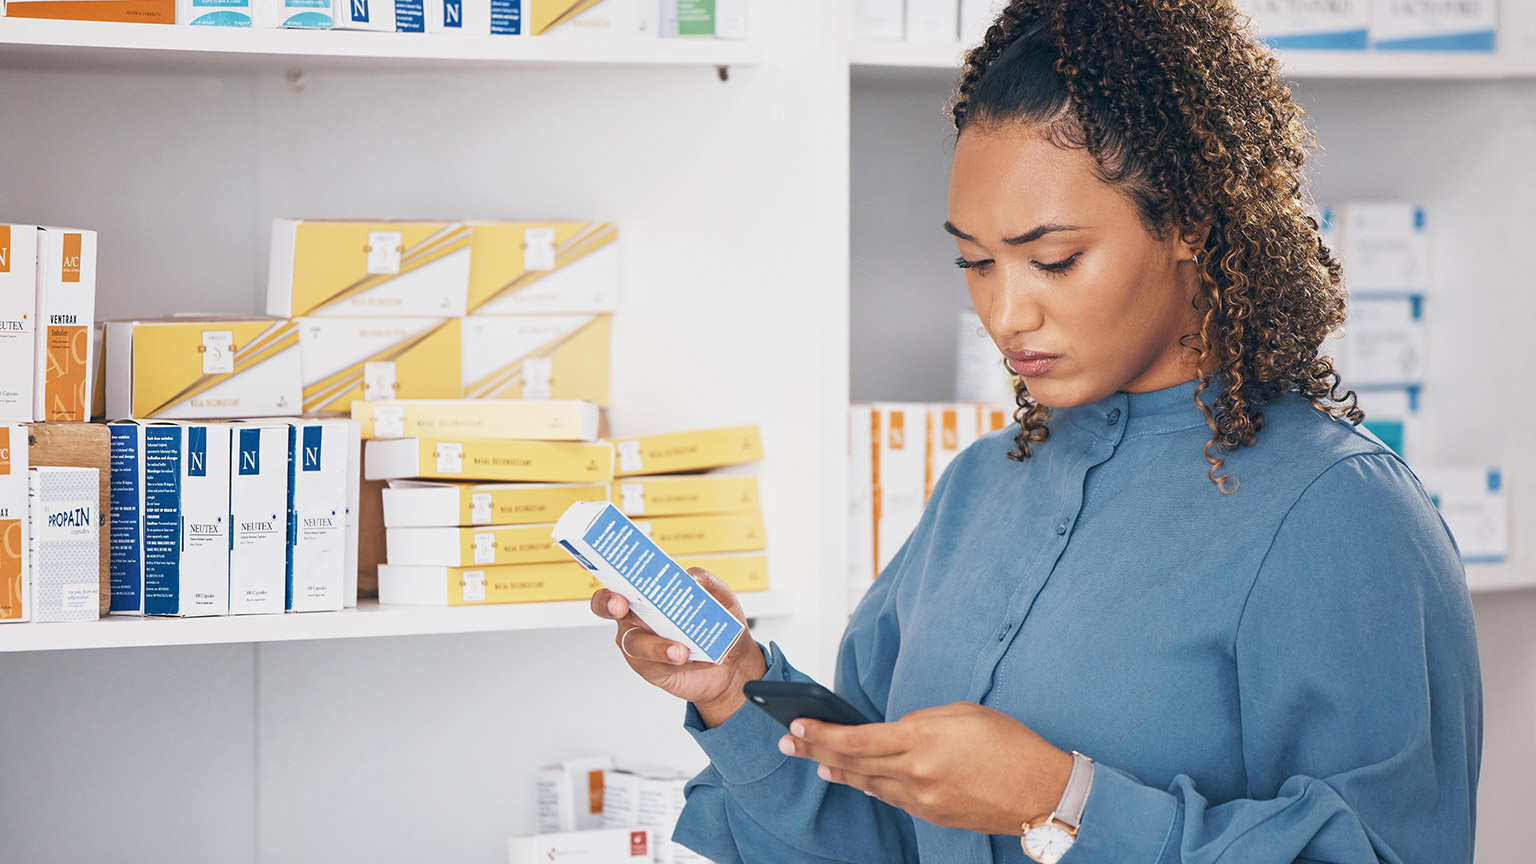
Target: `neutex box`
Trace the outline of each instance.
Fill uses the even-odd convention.
[[[291,420],[288,424],[288,536],[286,604],[289,611],[334,611],[344,608],[346,553],[346,514],[348,501],[349,431],[347,422]]]
[[[227,424],[155,423],[144,428],[143,544],[144,614],[189,617],[227,614],[229,610],[229,495],[231,427]]]
[[[689,647],[691,660],[719,663],[745,629],[743,623],[609,502],[583,502],[572,505],[557,523],[551,537],[610,590],[625,597],[636,615],[657,634]]]
[[[229,478],[231,543],[229,589],[230,614],[284,613],[286,605],[287,532],[289,428],[286,424],[236,425],[231,436],[232,455]]]

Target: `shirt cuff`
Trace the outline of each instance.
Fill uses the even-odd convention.
[[[778,750],[778,741],[788,731],[765,712],[745,703],[722,724],[708,730],[694,703],[689,703],[686,709],[684,725],[728,785],[745,785],[759,781],[775,771],[790,758]],[[791,667],[776,643],[771,643],[767,649],[760,645],[768,669],[762,680],[773,681],[805,680],[803,676]]]
[[[1061,864],[1153,864],[1160,861],[1179,816],[1179,803],[1173,794],[1143,784],[1128,775],[1096,762],[1092,784],[1075,843],[1061,860]]]

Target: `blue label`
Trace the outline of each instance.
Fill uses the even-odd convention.
[[[110,610],[114,612],[142,612],[142,582],[141,465],[138,444],[143,427],[130,424],[109,426],[110,444],[109,504],[110,514],[109,547]]]
[[[599,569],[585,559],[569,541],[560,541],[560,545],[564,548],[566,552],[570,555],[582,566],[588,570],[593,571]]]
[[[1487,487],[1489,492],[1494,493],[1500,491],[1502,484],[1501,472],[1496,469],[1488,470],[1487,477]]]
[[[188,476],[197,477],[206,477],[207,435],[207,426],[192,426],[187,429],[188,434],[187,471]]]
[[[188,23],[194,26],[214,26],[248,28],[252,26],[252,19],[247,13],[228,10],[221,10],[199,16]]]
[[[1274,48],[1281,50],[1326,50],[1365,51],[1368,46],[1368,31],[1364,28],[1350,30],[1269,37],[1265,37],[1264,41]]]
[[[462,29],[462,0],[443,0],[443,20],[445,28],[454,29]]]
[[[178,427],[146,427],[144,431],[144,493],[143,497],[144,613],[176,615],[179,611],[180,583],[179,579],[181,523],[180,496],[182,428]]]
[[[292,29],[332,29],[333,21],[329,13],[310,12],[304,12],[289,17],[282,22],[281,27]]]
[[[713,661],[718,662],[743,629],[743,625],[717,600],[680,566],[673,561],[616,508],[609,504],[584,534],[582,539],[605,562],[611,566],[663,615],[676,626]]]
[[[320,471],[321,467],[323,448],[323,427],[316,425],[308,425],[303,428],[302,471],[307,472]]]
[[[523,0],[491,0],[491,30],[492,34],[509,35],[518,35],[522,33],[522,10]]]
[[[1496,51],[1496,33],[1492,30],[1465,33],[1376,41],[1372,47],[1378,50],[1389,51],[1434,51],[1487,53]]]
[[[351,20],[360,23],[369,23],[369,0],[350,0],[351,16]]]
[[[262,430],[258,428],[239,429],[239,447],[237,468],[238,474],[244,476],[260,474],[260,447]]]
[[[396,0],[395,9],[396,32],[409,32],[418,33],[425,32],[424,0]]]
[[[298,463],[295,457],[295,451],[298,441],[296,428],[291,425],[288,429],[288,455],[287,470],[288,482],[286,530],[287,540],[287,549],[285,573],[285,610],[291,610],[293,605],[294,555],[298,536],[295,504],[296,468]],[[306,426],[306,438],[308,430]]]

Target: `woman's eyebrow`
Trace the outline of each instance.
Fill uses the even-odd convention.
[[[1047,223],[1038,226],[1023,234],[1002,240],[1005,244],[1013,246],[1028,244],[1037,240],[1050,233],[1078,231],[1085,230],[1080,226],[1075,226],[1053,223]],[[960,230],[950,222],[946,221],[943,226],[946,232],[960,239],[972,242],[977,242],[975,237]]]

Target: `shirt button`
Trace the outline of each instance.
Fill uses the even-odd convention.
[[[1112,427],[1117,424],[1121,416],[1121,412],[1118,408],[1111,411],[1107,416],[1107,424]]]
[[[997,636],[997,641],[1003,641],[1005,640],[1010,629],[1010,627],[1005,626],[998,631]]]
[[[1071,522],[1070,518],[1064,517],[1056,524],[1056,533],[1059,535],[1064,535],[1069,529]]]

